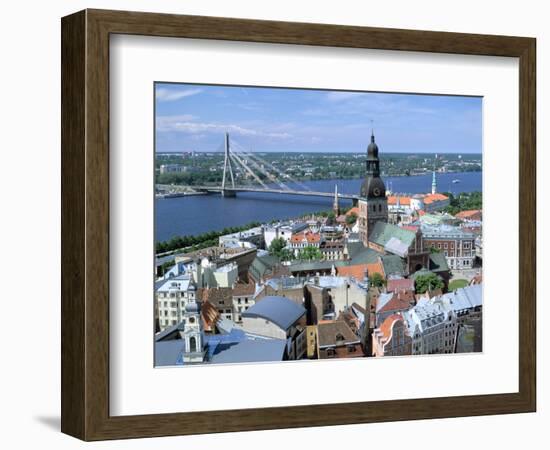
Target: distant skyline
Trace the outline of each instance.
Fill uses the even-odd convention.
[[[469,154],[482,152],[482,97],[379,93],[298,89],[162,83],[156,83],[155,88],[156,128],[156,152],[180,152],[187,151],[212,152],[221,150],[225,131],[229,132],[233,140],[248,151],[266,152],[364,152],[369,142],[372,125],[381,153],[456,153]]]

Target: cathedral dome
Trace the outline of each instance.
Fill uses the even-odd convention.
[[[386,191],[384,183],[380,177],[367,177],[363,182],[361,186],[360,192],[360,196],[364,198],[368,198],[385,197]]]

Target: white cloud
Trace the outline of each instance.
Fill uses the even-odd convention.
[[[191,96],[196,95],[202,92],[202,89],[184,89],[178,88],[174,89],[164,88],[156,88],[156,99],[159,101],[174,101],[179,100],[183,98]]]
[[[194,135],[208,133],[220,133],[227,132],[242,136],[250,136],[270,138],[281,139],[287,139],[291,137],[290,133],[260,129],[253,129],[234,124],[194,122],[191,117],[185,116],[158,116],[156,123],[156,128],[158,132],[180,132]]]

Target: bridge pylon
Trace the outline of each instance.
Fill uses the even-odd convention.
[[[224,163],[222,183],[222,189],[221,194],[225,197],[236,197],[236,192],[232,190],[226,190],[226,182],[227,174],[229,174],[231,181],[231,187],[235,188],[234,176],[233,171],[232,164],[230,156],[230,146],[229,135],[226,131],[225,135],[224,156]]]

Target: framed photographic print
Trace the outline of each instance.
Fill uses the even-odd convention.
[[[174,435],[480,415],[536,411],[535,232],[535,38],[526,38],[98,10],[87,10],[62,18],[62,432],[87,440]]]

